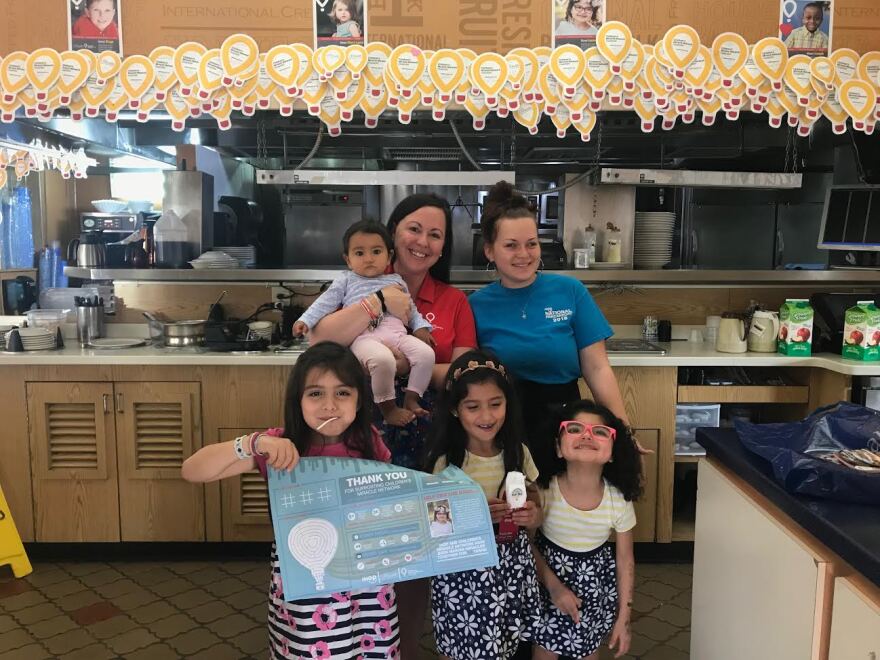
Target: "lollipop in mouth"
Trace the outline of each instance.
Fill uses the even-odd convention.
[[[326,420],[316,427],[315,431],[320,431],[323,427],[330,423],[339,419],[339,417],[333,417],[331,418]]]

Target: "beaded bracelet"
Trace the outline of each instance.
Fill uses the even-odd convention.
[[[370,326],[373,330],[378,326],[382,318],[381,314],[377,315],[369,304],[366,300],[366,298],[361,299],[360,303],[362,307],[366,312],[370,318]]]
[[[248,449],[244,446],[248,439],[248,436],[241,436],[236,438],[234,442],[234,450],[238,459],[240,460],[244,460],[252,457],[252,453],[248,453]]]
[[[262,453],[257,450],[257,442],[262,433],[258,432],[250,434],[249,443],[250,451],[252,456],[255,456]]]

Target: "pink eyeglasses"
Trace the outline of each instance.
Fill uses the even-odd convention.
[[[588,434],[595,439],[606,441],[613,441],[616,437],[616,430],[606,425],[596,424],[588,424],[574,420],[560,422],[559,432],[575,437],[581,437]]]

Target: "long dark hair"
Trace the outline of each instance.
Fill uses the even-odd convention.
[[[480,220],[481,235],[484,244],[490,244],[494,242],[497,236],[497,223],[503,219],[530,218],[536,222],[536,210],[525,197],[514,192],[513,186],[508,181],[500,181],[490,188],[486,197]]]
[[[332,372],[343,384],[356,390],[358,397],[358,407],[355,419],[344,433],[342,440],[347,448],[360,452],[365,459],[376,459],[373,451],[371,422],[372,416],[372,399],[367,389],[364,369],[353,353],[347,348],[333,342],[320,342],[306,350],[298,359],[289,376],[286,388],[284,414],[285,426],[284,435],[293,441],[301,456],[305,456],[308,452],[313,431],[305,422],[302,412],[301,403],[308,375],[314,369]]]
[[[616,435],[612,448],[612,460],[603,467],[603,477],[620,490],[626,500],[636,501],[643,492],[641,458],[630,430],[622,421],[607,408],[590,400],[580,400],[562,405],[555,415],[553,429],[556,434],[553,446],[558,447],[560,440],[558,429],[562,421],[574,419],[579,413],[598,415],[608,427],[615,429]],[[565,473],[567,465],[565,460],[553,452],[552,461],[548,462],[548,469],[541,473],[538,481],[545,490],[553,477]]]
[[[453,414],[467,394],[471,384],[493,383],[500,389],[506,400],[506,411],[505,420],[495,437],[495,444],[502,450],[505,475],[511,471],[523,471],[524,454],[523,445],[525,434],[515,390],[500,360],[489,351],[481,350],[471,350],[454,360],[449,368],[443,388],[440,393],[427,439],[427,453],[424,465],[425,471],[432,472],[438,459],[445,456],[448,465],[463,466],[468,440],[467,435],[458,417]]]
[[[450,272],[453,247],[452,212],[448,202],[434,193],[417,193],[405,197],[392,211],[387,222],[387,227],[393,238],[399,223],[407,216],[424,207],[432,207],[440,209],[444,213],[445,221],[445,235],[443,248],[440,258],[429,270],[430,274],[434,279],[448,284],[450,280]]]

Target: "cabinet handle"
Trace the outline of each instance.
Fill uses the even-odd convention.
[[[117,395],[117,412],[120,414],[124,413],[124,404],[123,395],[120,391]]]
[[[106,394],[102,394],[102,398],[103,410],[104,414],[108,414],[109,412],[108,398],[108,394],[104,393]]]

